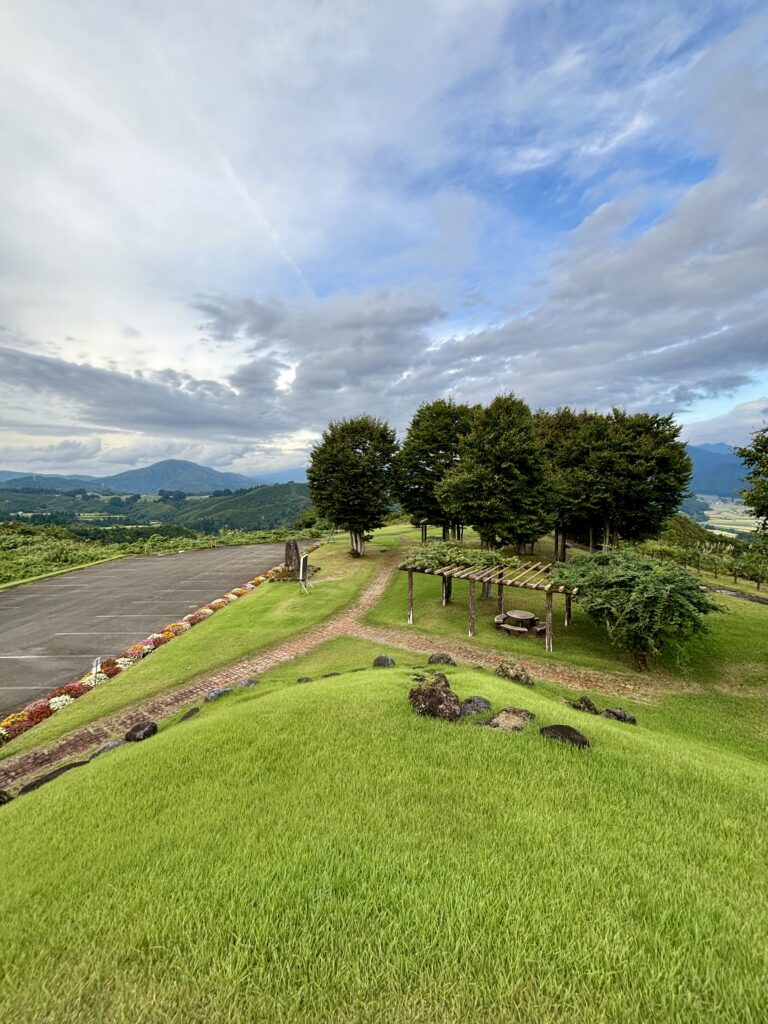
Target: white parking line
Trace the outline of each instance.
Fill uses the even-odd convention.
[[[80,660],[86,657],[97,657],[97,655],[87,655],[81,653],[69,655],[65,654],[45,655],[0,655],[0,660],[26,660],[33,659]]]

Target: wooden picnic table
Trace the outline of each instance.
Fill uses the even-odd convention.
[[[505,618],[513,624],[526,628],[532,627],[536,624],[537,618],[535,614],[531,612],[522,610],[511,610],[506,612]]]

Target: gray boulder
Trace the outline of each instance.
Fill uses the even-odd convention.
[[[622,708],[607,708],[602,712],[602,716],[624,723],[636,725],[637,721],[636,717]]]
[[[544,738],[566,742],[580,748],[589,748],[590,744],[587,738],[581,733],[573,727],[566,725],[552,725],[540,729],[540,733]]]
[[[461,705],[461,716],[467,716],[481,714],[491,709],[491,702],[482,696],[473,696],[464,700]]]
[[[214,701],[231,692],[231,688],[225,687],[219,687],[212,689],[206,696],[204,701],[208,702]]]
[[[307,683],[313,681],[313,678],[311,677],[302,676],[297,678],[297,683]]]
[[[255,686],[260,685],[261,680],[257,678],[253,678],[245,681],[239,684],[239,688],[247,688]]]
[[[157,724],[151,721],[145,721],[136,724],[126,732],[125,737],[126,741],[131,742],[139,742],[147,739],[155,735],[158,730]]]
[[[373,668],[390,668],[396,666],[396,662],[390,657],[386,655],[380,655],[375,658],[373,662]]]
[[[455,666],[456,663],[449,653],[433,653],[428,659],[428,664],[442,664],[451,666]]]
[[[201,710],[199,706],[195,706],[188,709],[181,717],[179,721],[182,722],[188,720],[198,714]]]

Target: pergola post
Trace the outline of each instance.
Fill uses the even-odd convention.
[[[503,614],[504,610],[503,606],[504,602],[503,594],[504,590],[503,584],[499,583],[497,588],[498,592],[497,601],[497,614],[499,615]]]
[[[569,627],[571,625],[572,617],[572,597],[571,593],[566,593],[565,598],[565,627]]]
[[[545,649],[548,653],[553,651],[553,597],[552,590],[548,588],[546,591],[546,622],[545,645]]]
[[[442,576],[442,603],[444,607],[451,602],[452,594],[452,577],[448,576]]]
[[[413,571],[409,570],[407,574],[408,606],[408,615],[407,620],[408,624],[413,624],[414,619],[413,615],[414,603],[414,594]]]
[[[469,637],[475,636],[476,630],[476,613],[475,590],[475,580],[470,577],[469,584]]]

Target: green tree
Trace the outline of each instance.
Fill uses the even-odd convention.
[[[391,509],[395,458],[397,450],[395,432],[386,422],[367,415],[331,422],[323,434],[321,442],[312,449],[307,470],[310,497],[318,514],[338,527],[349,531],[352,553],[362,557],[367,533],[381,526]]]
[[[536,435],[530,408],[514,394],[498,395],[487,408],[474,409],[470,432],[460,439],[460,463],[447,471],[435,490],[436,497],[451,519],[474,526],[486,548],[511,543],[519,545],[536,539],[548,527],[545,506],[545,467],[542,447]]]
[[[551,577],[554,584],[578,588],[576,599],[592,619],[606,628],[612,643],[630,653],[638,670],[647,669],[649,656],[657,656],[667,649],[673,649],[681,660],[688,638],[705,630],[704,616],[720,608],[701,591],[697,578],[686,569],[673,562],[661,562],[628,549],[604,554],[578,556],[568,563],[556,566]]]
[[[748,446],[734,448],[735,453],[745,463],[749,470],[746,477],[747,485],[741,492],[745,505],[758,520],[758,530],[762,533],[768,533],[768,425],[752,433],[751,442]]]
[[[461,439],[469,433],[472,423],[473,410],[470,406],[457,403],[450,397],[421,405],[411,421],[397,459],[397,496],[402,507],[415,525],[426,519],[428,523],[443,526],[444,540],[451,527],[455,537],[460,524],[451,521],[451,517],[436,496],[435,490],[447,471],[458,463]]]

